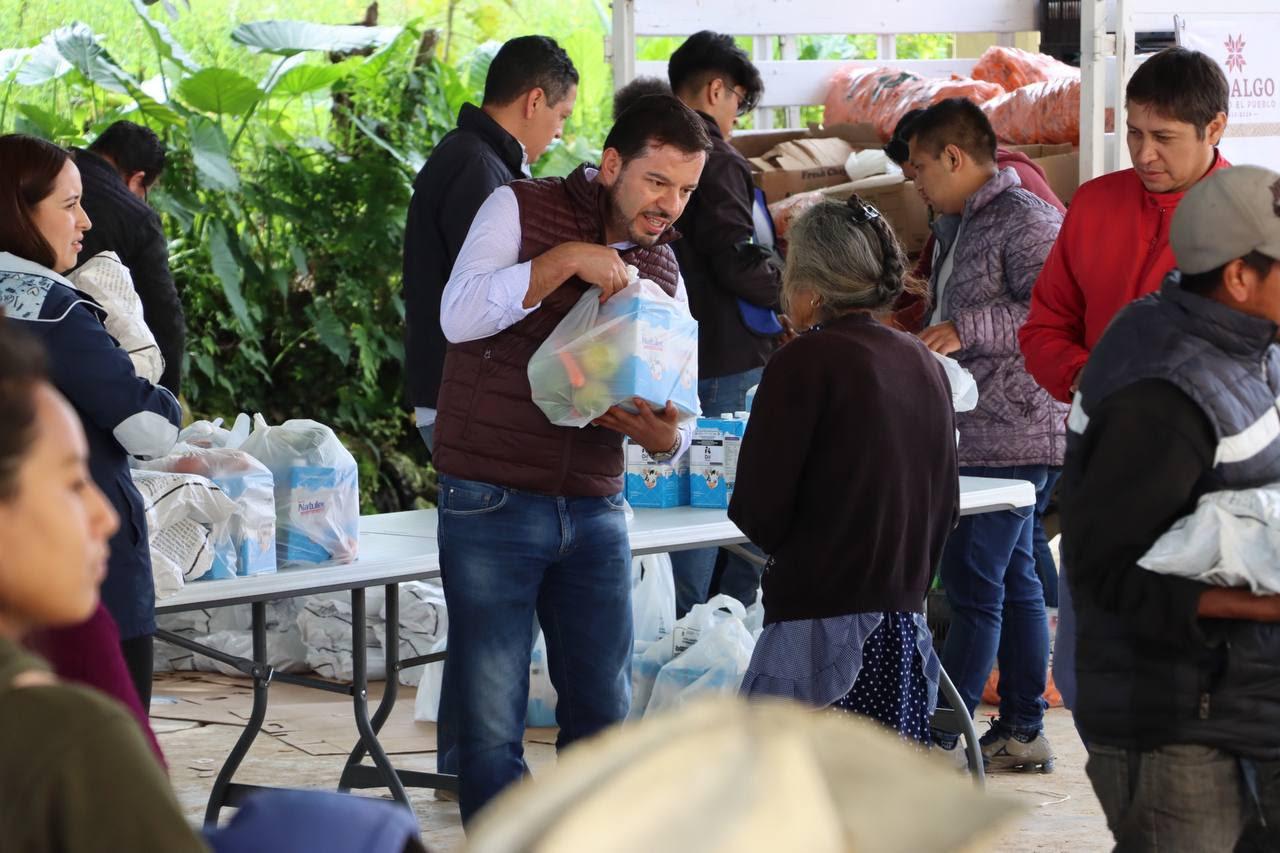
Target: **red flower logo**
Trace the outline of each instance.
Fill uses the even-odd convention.
[[[1228,53],[1226,61],[1226,67],[1229,72],[1242,73],[1246,64],[1243,54],[1243,50],[1245,43],[1242,34],[1235,38],[1229,37],[1225,43]]]

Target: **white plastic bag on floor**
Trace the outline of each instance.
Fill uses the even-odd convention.
[[[613,405],[633,406],[632,399],[638,396],[659,409],[671,400],[686,419],[701,414],[697,389],[698,326],[686,303],[666,294],[658,284],[638,277],[638,269],[628,267],[632,282],[601,305],[597,288],[587,290],[529,361],[528,373],[534,402],[554,425],[584,428]]]
[[[632,592],[632,606],[635,643],[648,643],[670,633],[675,622],[676,601],[672,562],[670,556],[664,553],[634,558],[633,563],[639,571],[639,580]]]
[[[436,650],[437,640],[442,641],[447,635],[448,620],[440,579],[430,581],[402,583],[399,588],[400,613],[399,620],[399,659],[403,660],[428,654]],[[399,683],[408,686],[417,686],[423,676],[424,665],[399,670]],[[374,633],[380,647],[386,648],[386,611],[385,600],[378,610],[379,620],[374,623]]]
[[[727,620],[742,621],[746,612],[741,602],[731,596],[719,594],[707,602],[695,606],[683,617],[675,623],[672,631],[651,642],[638,642],[633,652],[632,665],[632,700],[627,719],[637,719],[645,714],[660,671],[676,656],[693,645],[702,633]]]
[[[740,619],[733,617],[722,620],[702,633],[690,648],[667,663],[658,674],[645,714],[652,714],[679,707],[702,695],[718,693],[731,694],[737,692],[751,659],[755,642]]]
[[[555,715],[557,699],[557,693],[550,679],[545,636],[540,632],[533,647],[530,667],[529,690],[526,718],[526,727],[553,727],[557,724]]]
[[[322,677],[346,681],[351,679],[353,672],[352,614],[349,598],[345,593],[310,596],[297,620],[306,649],[306,662]],[[376,616],[382,603],[370,604],[366,601],[366,622],[367,678],[371,681],[385,679],[385,664],[377,632],[381,620]]]
[[[360,504],[356,461],[329,427],[312,420],[290,420],[278,426],[269,426],[261,415],[255,415],[253,431],[240,448],[264,463],[274,476],[277,523],[277,554],[280,567],[331,562],[351,562],[357,557]]]
[[[444,660],[424,665],[422,669],[415,700],[414,720],[424,722],[438,722],[438,716],[444,665]],[[448,637],[442,636],[423,654],[429,654],[445,650]]]

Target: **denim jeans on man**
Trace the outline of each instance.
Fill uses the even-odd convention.
[[[719,548],[680,551],[671,554],[676,590],[677,615],[683,615],[696,604],[704,602],[708,599]],[[746,392],[752,387],[759,384],[764,368],[757,368],[741,373],[699,381],[699,398],[704,417],[714,418],[723,413],[744,411]],[[726,561],[720,584],[720,591],[731,595],[748,606],[754,603],[759,586],[761,570],[740,557],[726,552]]]
[[[1031,506],[1009,511],[964,516],[946,543],[941,566],[941,580],[953,613],[942,653],[942,664],[953,681],[970,715],[975,711],[994,662],[999,658],[1000,721],[1016,733],[1030,735],[1042,729],[1048,662],[1048,630],[1043,591],[1032,553],[1034,514]],[[1027,480],[1040,490],[1046,479],[1047,467],[1041,465],[991,468],[961,467],[961,475]]]
[[[1058,607],[1058,572],[1043,524],[1043,517],[1052,498],[1054,488],[1062,473],[1061,467],[1054,466],[1048,469],[1045,484],[1037,492],[1035,511],[1035,522],[1033,530],[1034,553],[1037,573],[1041,580],[1045,598],[1046,607],[1053,608]]]
[[[456,706],[448,657],[446,656],[443,668],[436,732],[437,743],[436,766],[437,772],[456,775],[458,771],[456,748]],[[430,456],[434,454],[434,423],[419,425],[418,429]]]
[[[536,613],[546,638],[550,678],[558,694],[556,717],[560,730],[557,749],[624,719],[630,703],[630,663],[633,639],[630,604],[631,560],[623,497],[563,498],[520,492],[488,484],[442,476],[440,482],[438,544],[449,620],[448,659],[455,699],[462,820],[469,821],[481,807],[525,772],[522,741],[528,699],[532,620]]]

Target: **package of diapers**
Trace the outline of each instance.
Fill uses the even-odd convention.
[[[237,507],[228,525],[229,538],[219,545],[210,577],[214,579],[236,575],[244,576],[275,572],[277,567],[275,537],[276,513],[273,476],[263,463],[247,453],[228,447],[202,447],[178,445],[166,458],[140,463],[138,467],[149,470],[200,475],[212,481]]]
[[[641,398],[657,410],[672,402],[686,419],[700,414],[697,386],[698,327],[686,303],[668,295],[654,282],[639,278],[635,267],[628,267],[632,282],[601,305],[599,289],[589,288],[533,356],[527,366],[533,400],[553,424],[572,427],[585,427],[615,404],[635,412],[634,398]]]
[[[271,427],[260,414],[253,416],[254,428],[240,448],[264,464],[273,476],[276,513],[276,553],[279,567],[312,565],[333,562],[351,562],[357,558],[360,502],[356,461],[329,427],[311,420],[293,420]]]

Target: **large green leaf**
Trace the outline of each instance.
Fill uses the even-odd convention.
[[[163,58],[168,60],[188,74],[194,74],[200,70],[200,66],[188,55],[183,47],[173,36],[165,24],[150,17],[142,0],[132,0],[132,4],[158,54]]]
[[[263,21],[239,25],[231,33],[231,40],[257,51],[285,56],[308,51],[323,51],[344,53],[380,47],[394,40],[403,28],[397,27],[371,27],[348,25],[326,25],[300,21]]]
[[[135,89],[138,83],[114,61],[100,43],[97,36],[89,26],[80,22],[55,29],[45,40],[51,39],[59,54],[86,78],[102,88],[122,94],[128,94],[130,83]]]
[[[252,333],[254,328],[242,290],[243,272],[230,247],[231,236],[222,221],[212,220],[209,229],[209,245],[212,268],[219,281],[233,313],[245,331]]]
[[[270,92],[271,96],[295,97],[328,88],[352,72],[352,66],[342,63],[326,65],[304,64],[290,69],[280,76],[274,84]]]
[[[352,343],[347,325],[336,315],[327,299],[317,299],[314,306],[312,324],[322,345],[332,353],[344,366],[349,363]]]
[[[23,49],[0,49],[0,82],[6,82],[29,58],[31,54],[31,49]]]
[[[26,86],[38,86],[60,78],[72,70],[72,66],[59,52],[50,34],[30,51],[27,60],[17,71],[16,79],[19,84]]]
[[[470,90],[478,92],[483,91],[489,68],[502,44],[496,41],[488,41],[478,46],[464,57],[461,63],[461,67],[464,71],[466,84]]]
[[[180,99],[193,108],[206,112],[221,114],[243,115],[252,109],[262,97],[263,93],[254,82],[239,72],[227,68],[210,67],[185,78],[178,85],[177,94]]]
[[[225,191],[236,191],[240,186],[239,178],[230,160],[228,143],[221,129],[209,119],[196,115],[190,120],[189,131],[193,161],[201,184],[210,189]]]
[[[183,125],[184,118],[171,107],[158,101],[140,90],[130,92],[136,103],[136,108],[138,113],[155,123],[170,127]]]
[[[25,121],[23,130],[52,141],[59,141],[79,137],[79,132],[75,125],[62,116],[49,112],[38,106],[27,103],[21,103],[16,106],[17,111]]]

